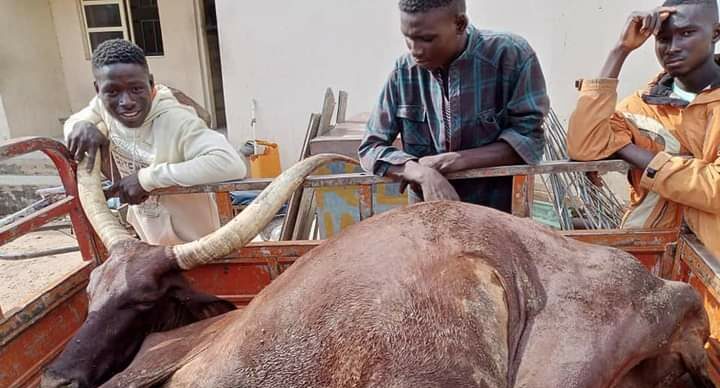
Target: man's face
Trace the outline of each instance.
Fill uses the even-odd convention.
[[[699,4],[689,4],[685,5],[673,6],[676,10],[663,24],[659,33],[656,38],[656,54],[659,62],[670,75],[675,77],[687,75],[706,63],[714,54],[714,49],[719,35],[718,26],[714,15],[707,14],[709,8]]]
[[[430,70],[437,70],[448,65],[462,48],[458,47],[461,41],[459,37],[465,33],[466,21],[453,7],[442,7],[419,13],[409,13],[401,12],[401,30],[412,56],[420,67]]]
[[[153,83],[152,77],[146,68],[137,64],[114,64],[94,70],[96,92],[112,116],[128,128],[136,128],[142,125],[151,108]]]

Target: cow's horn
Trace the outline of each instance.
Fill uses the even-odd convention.
[[[87,170],[88,157],[84,158],[77,168],[78,186],[78,195],[84,211],[91,224],[107,249],[111,250],[114,245],[120,242],[128,240],[134,240],[134,237],[119,223],[117,219],[109,210],[101,184],[101,155],[98,150],[92,172],[88,173]]]
[[[217,258],[225,256],[247,244],[268,224],[283,205],[302,184],[307,176],[324,163],[332,161],[344,161],[358,164],[352,159],[338,154],[321,154],[306,159],[287,170],[278,177],[245,209],[227,224],[215,232],[199,240],[173,247],[173,251],[180,267],[186,270],[208,263]]]

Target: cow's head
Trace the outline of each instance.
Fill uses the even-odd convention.
[[[217,231],[197,241],[172,247],[154,246],[138,241],[120,225],[107,207],[105,197],[100,185],[99,156],[92,173],[87,173],[84,166],[78,167],[78,191],[85,213],[110,253],[108,260],[92,272],[88,286],[89,312],[87,319],[60,356],[48,368],[43,378],[43,387],[98,385],[126,367],[132,360],[148,333],[171,329],[226,312],[234,308],[231,304],[211,296],[193,291],[186,282],[181,272],[223,257],[245,245],[267,225],[282,206],[316,168],[324,163],[335,160],[354,161],[339,155],[319,155],[304,160],[286,171],[261,193],[258,198],[234,219]]]

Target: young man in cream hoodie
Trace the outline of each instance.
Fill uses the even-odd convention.
[[[103,166],[109,166],[110,155],[121,177],[110,177],[112,168],[103,168],[106,175],[115,181],[108,194],[119,196],[122,202],[130,204],[128,220],[144,242],[152,244],[171,245],[196,240],[220,227],[214,195],[209,193],[162,196],[149,196],[152,190],[174,186],[191,186],[245,178],[247,173],[246,163],[222,135],[209,129],[193,108],[179,103],[169,88],[155,84],[142,49],[129,41],[117,39],[104,42],[96,48],[92,60],[95,87],[97,94],[86,108],[71,116],[64,125],[64,133],[70,150],[79,162],[86,156],[93,162],[97,151],[102,150]]]

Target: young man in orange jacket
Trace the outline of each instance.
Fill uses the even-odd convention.
[[[720,255],[720,75],[720,65],[714,54],[715,45],[720,39],[720,26],[718,22],[718,8],[715,0],[668,0],[661,7],[649,12],[636,12],[631,15],[617,45],[610,53],[598,78],[580,81],[580,97],[569,124],[568,145],[570,157],[576,160],[596,160],[614,157],[622,158],[635,167],[628,176],[632,186],[630,207],[623,221],[623,228],[677,228],[683,219],[715,255]],[[665,70],[646,87],[618,103],[617,91],[618,77],[627,57],[654,35],[657,59]]]

